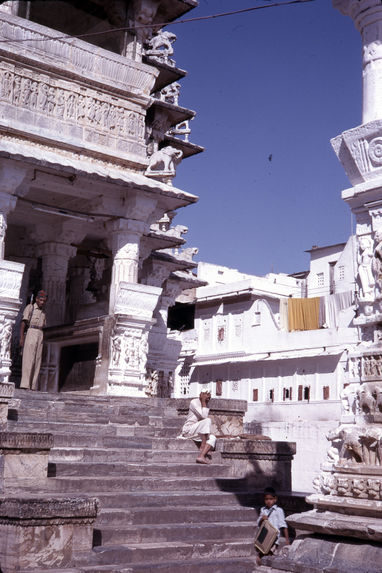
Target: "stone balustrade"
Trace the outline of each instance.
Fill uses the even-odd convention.
[[[81,554],[90,552],[92,547],[93,525],[97,516],[98,502],[95,498],[83,498],[79,497],[68,499],[45,498],[41,499],[0,499],[0,559],[2,571],[7,572],[16,571],[41,570],[53,568],[66,568],[72,564],[74,559]]]
[[[53,447],[53,436],[50,434],[28,433],[8,432],[0,432],[0,492],[4,494],[16,491],[21,487],[31,488],[33,489],[41,486],[47,478],[49,450]]]

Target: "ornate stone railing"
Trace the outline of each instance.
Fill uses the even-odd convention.
[[[4,54],[9,53],[16,58],[32,60],[39,64],[43,68],[58,71],[71,78],[75,76],[93,83],[106,85],[110,91],[119,91],[136,95],[140,97],[149,95],[158,71],[147,65],[131,60],[75,38],[62,38],[64,34],[24,19],[0,12],[0,53]]]

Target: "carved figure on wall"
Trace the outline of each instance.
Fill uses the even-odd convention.
[[[167,230],[167,234],[170,236],[177,237],[175,238],[180,238],[185,234],[188,232],[188,227],[183,225],[177,225],[173,227],[172,227]]]
[[[364,236],[359,239],[358,260],[358,272],[360,284],[360,300],[372,300],[374,297],[374,288],[375,282],[372,269],[373,253],[371,240],[369,236]]]
[[[47,112],[51,114],[53,113],[55,106],[55,89],[52,87],[51,86],[48,90],[47,99]]]
[[[17,75],[14,76],[13,93],[13,102],[15,105],[19,105],[20,101],[21,93],[21,77]]]
[[[367,497],[366,486],[366,482],[364,479],[354,478],[352,481],[352,493],[357,497]]]
[[[4,213],[0,213],[0,258],[4,258],[4,247],[7,228],[7,221],[6,217]]]
[[[181,250],[180,257],[181,259],[189,261],[193,261],[193,257],[198,254],[198,248],[196,247],[189,247]]]
[[[367,384],[362,384],[358,390],[357,389],[357,394],[359,405],[360,410],[366,413],[371,413],[375,411],[376,401],[370,388]]]
[[[157,61],[165,63],[171,66],[175,66],[175,61],[169,57],[174,53],[172,44],[176,41],[177,38],[175,34],[161,29],[147,42],[147,48],[145,51],[146,55],[149,56]]]
[[[376,400],[376,411],[382,412],[382,384],[376,384],[375,388]]]
[[[31,92],[31,82],[29,78],[23,78],[21,91],[20,96],[20,101],[21,105],[27,106],[29,103],[30,96]]]
[[[146,175],[175,175],[176,171],[175,169],[177,164],[179,163],[183,155],[182,151],[171,146],[167,146],[157,151],[151,156],[149,160],[149,164],[146,171]]]
[[[321,472],[313,481],[313,488],[319,493],[328,494],[335,493],[336,483],[336,479],[331,473],[327,472]]]
[[[48,95],[48,85],[45,83],[41,83],[39,87],[38,99],[37,100],[38,104],[38,108],[42,111],[45,111],[47,103]]]
[[[12,335],[12,321],[5,319],[5,321],[0,324],[0,358],[5,359],[9,358],[10,354],[11,343]]]
[[[340,439],[342,444],[339,455],[340,460],[349,460],[359,463],[363,463],[363,452],[360,437],[360,432],[358,427],[341,425],[327,434],[327,440],[332,441]]]
[[[36,109],[37,105],[38,97],[38,82],[34,81],[31,84],[30,104],[30,105],[32,109]]]
[[[379,499],[380,495],[381,485],[381,481],[379,480],[368,479],[367,482],[367,492],[369,497],[373,499]]]
[[[139,343],[139,352],[138,356],[139,362],[139,369],[142,374],[145,374],[146,371],[147,357],[149,347],[148,342],[148,332],[147,332],[142,335],[142,336]]]
[[[6,72],[3,74],[2,91],[2,95],[5,99],[9,101],[12,99],[13,81],[13,76],[10,72]]]
[[[357,393],[361,387],[359,383],[354,384],[347,384],[343,389],[340,396],[343,410],[346,413],[351,413],[356,414],[358,411],[358,403],[357,398],[358,394]]]
[[[379,294],[381,294],[382,288],[382,228],[376,231],[374,239],[375,242],[374,251],[373,265],[372,265],[375,278],[376,284],[378,288]]]
[[[112,339],[112,361],[115,366],[118,366],[120,361],[121,353],[122,342],[120,336],[114,336]]]
[[[160,100],[174,105],[178,105],[179,98],[181,85],[177,82],[173,82],[173,83],[169,85],[164,87],[159,93],[159,98]]]
[[[382,428],[370,425],[365,428],[364,433],[362,437],[363,447],[364,460],[367,465],[382,465],[382,447],[381,443],[382,439]]]
[[[147,385],[145,389],[145,393],[149,396],[152,397],[157,396],[158,384],[158,371],[150,368],[148,368],[146,372],[146,379]]]
[[[336,482],[337,491],[338,495],[343,496],[349,495],[351,490],[351,483],[349,479],[341,477],[337,477]]]

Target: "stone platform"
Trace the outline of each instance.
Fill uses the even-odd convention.
[[[48,498],[86,495],[99,500],[99,513],[94,526],[92,551],[74,554],[72,562],[66,562],[64,568],[40,567],[43,571],[91,572],[112,571],[176,573],[181,570],[190,573],[249,573],[255,569],[253,542],[257,512],[255,508],[262,503],[261,490],[267,485],[276,485],[281,490],[286,490],[295,445],[254,439],[220,439],[218,451],[212,453],[212,465],[204,466],[195,463],[197,448],[192,441],[176,439],[185,418],[178,413],[176,401],[152,398],[144,399],[90,396],[72,393],[50,394],[17,390],[10,404],[8,430],[22,432],[44,432],[52,434],[54,443],[49,455],[48,477],[38,494]],[[280,491],[281,501],[288,513],[306,509],[301,497],[293,496],[287,491]],[[266,471],[260,471],[254,460],[265,456],[281,472],[272,478]],[[35,486],[26,484],[9,490],[10,497],[36,494]]]

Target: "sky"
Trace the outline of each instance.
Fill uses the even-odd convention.
[[[341,191],[351,186],[330,144],[330,139],[361,123],[362,90],[361,40],[352,20],[333,8],[330,0],[315,0],[311,2],[262,10],[206,21],[168,26],[179,37],[173,47],[177,66],[189,72],[183,80],[179,104],[196,111],[198,116],[191,122],[191,141],[205,147],[204,153],[185,159],[178,167],[174,185],[200,197],[197,204],[178,211],[174,224],[188,225],[187,246],[198,246],[199,252],[195,259],[238,269],[245,273],[264,275],[269,272],[291,273],[309,269],[309,255],[303,251],[315,245],[323,246],[347,241],[352,229],[350,209],[341,198]],[[200,0],[199,6],[184,17],[194,17],[267,4],[270,0]]]

